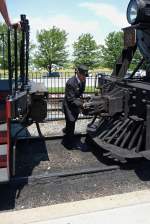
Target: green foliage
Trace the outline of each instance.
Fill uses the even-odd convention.
[[[73,45],[74,51],[73,55],[74,57],[74,63],[75,65],[84,64],[88,66],[91,69],[95,68],[100,65],[100,61],[99,54],[100,47],[99,47],[91,34],[87,33],[88,34],[82,34],[78,39]]]
[[[0,59],[1,69],[4,69],[4,67],[7,68],[8,60],[8,54],[7,47],[8,49],[7,38],[7,28],[6,24],[4,24],[0,23]]]
[[[31,68],[34,64],[34,52],[36,48],[36,45],[31,41],[30,40],[29,51],[29,66],[31,66]]]
[[[132,62],[129,69],[132,70],[134,70],[139,62],[141,61],[142,57],[141,53],[140,53],[139,49],[137,49],[134,56],[132,60]]]
[[[111,32],[113,33],[109,33],[105,40],[105,46],[101,46],[101,52],[102,62],[104,67],[113,68],[122,51],[123,47],[123,32]],[[137,51],[136,51],[129,69],[134,70],[137,65],[140,61],[142,57],[140,52],[138,48]]]
[[[0,23],[0,59],[1,69],[7,69],[8,67],[8,28],[6,24],[4,24]],[[13,29],[12,32],[10,32],[11,49],[11,51],[12,59],[11,57],[12,67],[13,70],[14,60],[14,34]],[[17,33],[18,43],[18,62],[19,64],[19,60],[20,52],[19,53],[20,48],[21,36],[20,32]]]
[[[67,54],[66,47],[67,35],[68,35],[65,30],[61,30],[58,28],[56,28],[55,25],[52,29],[46,30],[42,30],[37,34],[38,46],[38,50],[35,55],[35,64],[40,67],[47,69],[49,65],[49,69],[51,70],[51,68],[52,64],[56,64],[63,65],[67,60],[68,52]]]
[[[8,35],[7,37],[8,30],[8,26],[7,28],[6,24],[0,24],[0,59],[1,69],[7,69],[8,67]],[[12,57],[11,60],[12,64],[12,68],[13,70],[14,60],[14,34],[13,30],[12,30],[10,38],[11,40],[11,53]],[[22,35],[21,37],[21,32],[17,32],[18,49],[18,65],[20,60],[19,58],[20,56],[20,50]],[[33,49],[35,46],[32,44],[30,44],[29,48],[29,52],[31,53]],[[30,59],[31,59],[31,55],[33,54],[30,54]]]
[[[101,51],[102,63],[104,67],[113,68],[114,68],[115,63],[118,58],[120,55],[123,48],[123,32],[113,32],[109,33],[105,40],[105,46],[102,45],[101,47]]]

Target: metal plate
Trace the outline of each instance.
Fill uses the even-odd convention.
[[[132,47],[134,47],[136,44],[136,30],[134,28],[128,27],[130,28],[125,28],[124,31],[124,44],[125,48]]]

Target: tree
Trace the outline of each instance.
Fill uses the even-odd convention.
[[[3,69],[9,67],[7,66],[8,64],[8,52],[7,47],[8,49],[7,36],[7,29],[8,29],[6,24],[4,24],[0,23],[0,60],[1,68]]]
[[[67,35],[68,35],[65,30],[60,30],[60,29],[53,26],[52,29],[46,30],[42,30],[37,34],[38,46],[38,50],[35,55],[35,65],[36,63],[38,67],[39,66],[49,70],[49,72],[51,72],[52,64],[56,64],[63,65],[67,60],[68,52],[67,54],[66,47]]]
[[[141,61],[142,57],[142,56],[139,49],[137,47],[137,49],[131,63],[130,68],[132,70],[134,70],[139,62]],[[144,68],[143,66],[146,66],[144,65],[141,67]]]
[[[0,22],[0,63],[2,68],[8,68],[8,28],[6,24],[1,24]],[[14,31],[12,28],[10,36],[11,46],[11,54],[12,58],[11,58],[13,65],[14,63]],[[18,64],[19,62],[20,51],[21,39],[22,39],[21,32],[17,32],[17,36],[18,50]],[[33,46],[35,45],[31,44],[30,43],[29,50],[29,51],[33,50]],[[5,61],[5,65],[4,67],[4,63]]]
[[[78,39],[73,45],[74,51],[73,55],[74,57],[74,63],[75,65],[84,64],[90,68],[92,68],[91,69],[96,67],[99,66],[100,62],[99,53],[100,47],[99,47],[91,34],[87,33],[88,34],[82,34]]]
[[[109,68],[114,68],[115,63],[118,58],[120,55],[122,51],[123,47],[123,32],[113,32],[109,33],[105,40],[105,46],[102,45],[101,48],[101,54],[103,66]]]
[[[5,73],[5,69],[8,69],[8,28],[6,24],[4,24],[0,23],[0,68],[4,70],[4,75]],[[11,57],[12,71],[12,75],[14,75],[14,66],[15,62],[14,51],[14,31],[12,28],[10,37],[11,43]],[[18,66],[20,66],[20,49],[22,36],[20,30],[18,30],[17,35],[18,51],[17,56],[18,54]],[[32,63],[32,51],[34,50],[35,46],[30,41],[29,51],[30,55],[29,60],[29,64]]]
[[[123,32],[111,32],[113,33],[109,33],[105,40],[105,46],[102,45],[101,47],[101,51],[102,63],[104,67],[113,68],[122,51],[124,46],[123,41]],[[131,69],[133,70],[137,65],[140,61],[142,57],[140,52],[139,49],[137,49],[131,63],[130,68]]]

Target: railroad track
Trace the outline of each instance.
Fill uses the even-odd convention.
[[[87,151],[73,150],[67,150],[61,143],[63,136],[61,135],[55,135],[57,136],[39,137],[19,137],[18,144],[17,158],[16,165],[16,177],[12,177],[11,183],[15,184],[22,184],[27,182],[32,183],[44,180],[60,179],[85,175],[98,174],[117,170],[122,169],[133,169],[139,166],[139,160],[132,160],[132,163],[123,164],[104,157],[100,149],[93,145],[89,145]],[[76,135],[77,140],[84,142],[86,138],[86,133],[82,133]]]
[[[77,176],[84,175],[93,174],[110,171],[117,169],[119,169],[119,165],[114,163],[104,164],[100,159],[101,155],[94,155],[93,149],[89,147],[87,151],[71,150],[67,150],[61,143],[63,137],[61,134],[56,136],[42,137],[19,137],[18,142],[16,156],[17,157],[16,164],[16,177],[12,178],[11,183],[23,183],[27,181],[31,183],[35,181],[41,180],[54,179]],[[76,135],[77,140],[84,142],[86,137],[86,133],[82,133]]]
[[[60,178],[73,177],[92,174],[97,174],[99,173],[111,171],[119,169],[119,166],[115,165],[112,166],[109,166],[101,168],[99,167],[95,168],[91,167],[84,169],[84,168],[82,169],[73,171],[57,172],[50,173],[45,175],[46,174],[37,175],[26,177],[16,177],[11,179],[10,184],[23,184],[28,182],[28,184],[31,184],[40,181],[45,181],[49,180],[50,181],[55,179],[55,180]]]

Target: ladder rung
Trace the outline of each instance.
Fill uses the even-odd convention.
[[[3,123],[5,124],[0,124],[0,132],[1,132],[7,131],[7,123]]]

